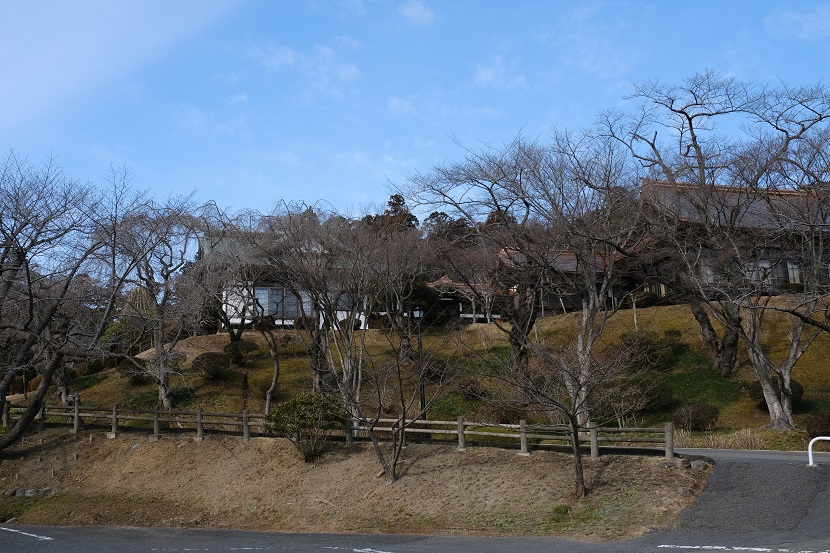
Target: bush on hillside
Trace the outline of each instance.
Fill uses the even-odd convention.
[[[230,357],[224,353],[216,352],[205,352],[196,357],[193,361],[192,366],[193,370],[200,373],[206,380],[226,380],[230,375],[229,366],[230,368]]]
[[[647,390],[645,406],[642,411],[651,412],[663,412],[668,410],[676,401],[672,387],[662,378],[652,375],[645,375],[651,380]]]
[[[249,355],[258,349],[255,343],[243,340],[230,342],[223,347],[223,351],[229,358],[230,362],[238,366],[243,367],[246,365]]]
[[[315,324],[315,318],[310,316],[302,316],[304,317],[299,317],[294,320],[294,328],[300,330],[306,330],[314,328]]]
[[[452,378],[451,368],[446,360],[431,352],[423,351],[417,359],[420,369],[425,380],[429,382],[445,382]]]
[[[117,373],[126,378],[131,385],[137,386],[151,383],[154,379],[147,373],[145,360],[134,358],[123,358],[115,368]]]
[[[475,379],[463,379],[458,382],[458,390],[465,399],[474,401],[487,398],[489,395],[488,391],[483,388],[479,380]]]
[[[830,411],[820,411],[808,417],[806,422],[805,429],[810,438],[814,438],[818,436],[830,436]]]
[[[266,431],[284,436],[291,440],[303,456],[304,461],[308,463],[315,461],[322,455],[326,441],[334,428],[342,422],[342,417],[329,399],[320,394],[307,393],[278,404],[266,417]]]
[[[118,366],[120,358],[113,356],[96,358],[78,364],[75,373],[78,376],[84,376],[98,373],[110,368],[114,368]]]
[[[676,429],[690,431],[709,431],[713,429],[717,420],[718,414],[718,409],[715,405],[705,403],[701,404],[693,404],[682,407],[673,413],[673,423]]]
[[[629,370],[634,372],[649,371],[661,371],[670,368],[674,363],[673,353],[678,344],[670,338],[660,339],[656,333],[647,331],[639,331],[625,334],[620,337],[619,350],[625,353],[629,359]]]

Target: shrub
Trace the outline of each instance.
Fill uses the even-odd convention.
[[[349,318],[345,318],[338,321],[339,328],[343,329],[347,329],[349,325]],[[352,323],[352,330],[359,330],[362,326],[362,322],[360,318],[356,318]]]
[[[145,360],[133,358],[123,358],[118,364],[115,369],[122,376],[126,378],[131,385],[137,386],[151,383],[153,380],[152,376],[147,373]]]
[[[702,404],[693,404],[682,407],[673,413],[673,423],[675,427],[681,430],[692,431],[708,431],[713,429],[718,416],[718,408],[711,404],[704,403]]]
[[[241,367],[245,367],[249,355],[258,349],[256,344],[252,342],[241,340],[226,344],[223,348],[223,352],[229,357],[230,362]]]
[[[216,352],[205,352],[196,357],[193,361],[192,365],[192,369],[202,374],[205,379],[212,380],[224,380],[228,378],[230,374],[229,368],[230,366],[230,357],[224,353]]]
[[[489,409],[489,413],[485,415],[486,420],[498,424],[518,424],[520,420],[527,418],[527,412],[511,405],[499,404],[492,404]]]
[[[653,306],[659,304],[660,298],[657,293],[651,292],[642,292],[637,296],[636,302],[637,308],[645,308]]]
[[[662,378],[654,378],[648,391],[644,411],[661,412],[668,410],[676,401],[672,387]]]
[[[552,524],[557,524],[561,523],[566,520],[570,512],[569,506],[565,504],[557,504],[551,509],[549,517],[549,522]]]
[[[629,371],[640,372],[645,368],[649,370],[664,370],[670,368],[674,362],[672,356],[674,344],[666,340],[659,339],[656,333],[647,331],[637,331],[620,336],[619,349],[627,354],[629,358],[627,362]]]
[[[306,330],[314,328],[315,324],[315,318],[310,316],[302,316],[304,317],[299,317],[294,320],[294,328],[300,330]]]
[[[808,417],[806,422],[805,429],[811,439],[819,436],[830,436],[830,411],[821,411]]]
[[[766,409],[767,407],[761,384],[758,380],[754,380],[748,387],[748,392],[751,398],[758,402],[760,408]],[[798,382],[794,380],[790,380],[790,386],[793,406],[800,402],[803,396],[804,390],[802,385]],[[780,386],[777,378],[773,378],[771,383],[776,394],[780,396]]]
[[[475,379],[464,379],[458,382],[458,390],[465,399],[472,400],[477,400],[484,399],[488,396],[488,392],[484,390],[479,381]]]
[[[682,336],[682,331],[675,329],[668,329],[664,331],[664,340],[671,345],[675,345],[679,344]]]
[[[322,455],[325,443],[337,422],[342,419],[329,399],[320,394],[306,393],[277,405],[266,418],[266,428],[268,432],[284,435],[296,445],[306,463],[315,461]]]
[[[179,369],[186,360],[186,356],[183,352],[175,351],[170,351],[165,354],[164,358],[166,366],[172,369]]]
[[[431,352],[422,352],[417,359],[421,369],[424,379],[430,382],[443,382],[451,378],[449,363],[445,360]]]
[[[114,368],[118,366],[120,359],[114,356],[109,357],[95,358],[79,364],[75,372],[76,372],[77,376],[82,376],[94,374],[101,372],[109,368]]]

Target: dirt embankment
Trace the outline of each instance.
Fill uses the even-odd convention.
[[[492,534],[555,534],[590,540],[633,537],[653,528],[670,526],[701,490],[707,474],[678,468],[662,469],[660,458],[608,456],[587,463],[586,476],[592,491],[587,499],[572,502],[573,470],[569,455],[539,451],[525,458],[515,451],[481,447],[459,452],[453,446],[412,444],[405,449],[400,481],[390,485],[377,475],[379,465],[368,445],[334,446],[317,464],[305,464],[291,443],[282,439],[258,438],[245,442],[238,438],[212,437],[198,443],[189,436],[167,436],[153,443],[145,436],[125,434],[109,440],[100,432],[74,436],[58,429],[33,436],[0,455],[0,518],[15,517],[20,523],[173,526],[328,532],[382,532]],[[9,491],[50,488],[56,492],[48,498],[8,497]]]

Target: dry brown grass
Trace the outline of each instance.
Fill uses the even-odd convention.
[[[461,453],[450,446],[410,444],[405,450],[400,481],[390,485],[376,476],[378,464],[368,445],[337,446],[314,465],[304,464],[294,447],[284,439],[259,438],[246,442],[239,439],[212,437],[202,442],[172,435],[152,444],[144,437],[123,434],[112,441],[98,433],[73,437],[62,431],[50,431],[14,448],[0,464],[0,491],[17,487],[56,488],[60,493],[49,500],[41,500],[19,517],[21,524],[98,524],[266,529],[287,531],[370,532],[508,535],[512,534],[559,535],[588,540],[628,538],[673,524],[682,510],[692,502],[705,481],[705,472],[661,468],[659,458],[609,456],[587,461],[586,476],[592,493],[577,503],[571,499],[573,471],[569,455],[537,451],[525,458],[513,451],[491,448],[473,448]]]

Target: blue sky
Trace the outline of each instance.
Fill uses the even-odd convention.
[[[623,98],[635,81],[659,79],[673,84],[707,68],[746,79],[785,82],[794,85],[822,82],[830,60],[830,2],[730,1],[610,1],[296,0],[292,1],[228,0],[3,0],[0,4],[0,145],[39,163],[53,155],[69,174],[82,181],[103,182],[111,166],[130,168],[135,186],[159,195],[194,192],[199,201],[213,200],[229,209],[253,208],[267,212],[278,200],[326,201],[339,210],[354,214],[383,205],[390,194],[389,183],[463,156],[461,146],[501,145],[517,135],[544,139],[554,126],[576,130],[590,125],[599,111],[627,106]]]

